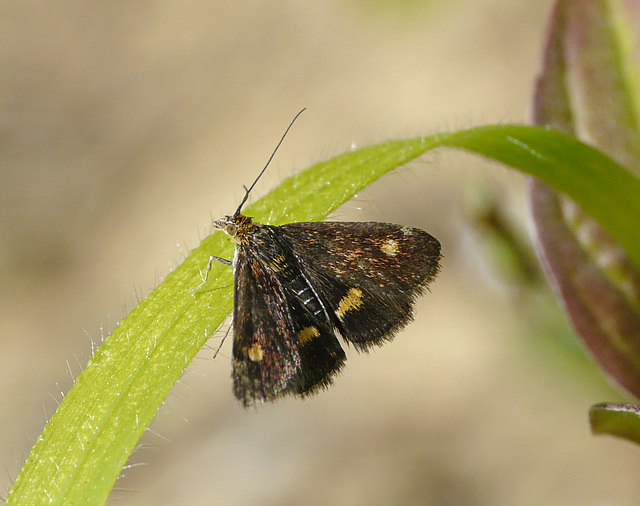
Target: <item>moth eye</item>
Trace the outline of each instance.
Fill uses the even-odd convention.
[[[226,223],[224,230],[228,235],[232,236],[232,237],[236,235],[237,231],[237,228],[235,224],[231,223],[227,224]]]

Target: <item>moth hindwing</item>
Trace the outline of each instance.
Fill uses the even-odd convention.
[[[234,394],[245,407],[264,401],[271,401],[288,394],[305,396],[329,385],[347,358],[337,338],[340,337],[361,351],[389,340],[411,320],[414,301],[423,292],[439,270],[440,244],[435,238],[420,229],[385,223],[347,223],[335,222],[295,223],[279,226],[262,225],[241,214],[239,208],[235,214],[214,222],[214,226],[228,233],[237,242],[234,258],[234,311],[233,370]]]

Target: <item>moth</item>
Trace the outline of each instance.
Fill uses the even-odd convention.
[[[213,226],[229,235],[236,244],[233,262],[213,256],[208,262],[219,261],[234,268],[234,289],[232,373],[234,395],[246,407],[288,395],[307,396],[331,384],[334,377],[344,366],[346,356],[338,337],[359,351],[365,351],[391,340],[395,334],[412,320],[414,302],[439,272],[440,242],[422,229],[386,223],[368,222],[320,222],[296,223],[274,226],[257,223],[240,212],[250,193],[263,173],[301,111],[292,121],[263,169],[249,189],[245,188],[245,196],[234,214],[215,221]]]

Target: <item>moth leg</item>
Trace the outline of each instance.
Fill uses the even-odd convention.
[[[223,337],[215,351],[213,357],[213,359],[215,359],[220,351],[229,333],[233,326],[234,325],[230,324],[227,329]]]
[[[217,261],[226,265],[230,267],[232,267],[232,261],[219,257],[215,256],[211,256],[208,262],[207,267],[206,274],[208,275],[209,270],[210,272],[211,266],[213,261]]]
[[[205,285],[208,279],[208,275],[211,269],[213,261],[217,261],[226,265],[232,268],[232,262],[223,258],[215,256],[210,256],[204,275],[204,279],[202,283],[196,287],[189,291],[192,293],[198,290]]]

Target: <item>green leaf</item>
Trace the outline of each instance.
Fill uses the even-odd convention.
[[[200,282],[210,254],[230,258],[234,247],[222,233],[215,233],[204,240],[173,273],[129,314],[97,351],[39,437],[8,497],[7,504],[98,504],[104,502],[128,457],[171,388],[214,330],[221,324],[232,308],[232,273],[228,267],[214,262],[205,287],[190,293]],[[635,262],[640,266],[640,242],[635,238],[640,224],[640,183],[622,167],[597,151],[561,133],[532,127],[500,125],[414,139],[388,142],[350,152],[316,165],[288,179],[262,199],[246,208],[244,212],[259,221],[277,224],[293,221],[320,220],[378,178],[429,150],[441,146],[460,148],[488,157],[539,177],[560,190],[565,191],[598,219],[624,245]],[[225,382],[220,387],[230,392],[230,385]]]
[[[614,404],[602,403],[591,407],[589,414],[591,428],[593,433],[599,435],[606,434],[626,439],[640,445],[640,407],[628,404]]]

